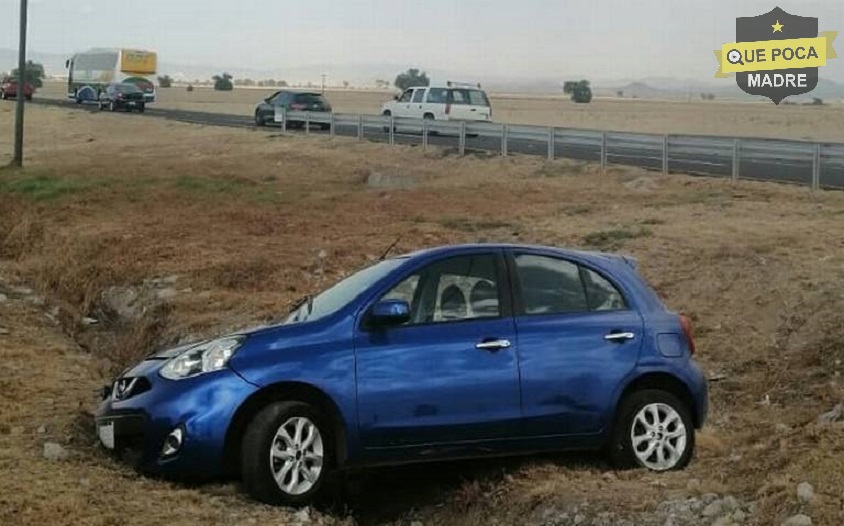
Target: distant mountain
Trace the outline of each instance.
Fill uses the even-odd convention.
[[[274,65],[263,68],[237,68],[217,66],[206,64],[181,64],[162,61],[159,65],[159,75],[169,75],[179,81],[209,80],[215,74],[227,72],[238,78],[285,80],[293,85],[320,84],[325,73],[328,86],[339,86],[346,80],[354,87],[373,87],[377,78],[392,82],[398,73],[406,69],[407,65],[388,63],[368,63],[337,65],[296,65],[285,67]],[[698,79],[663,77],[648,77],[639,79],[595,80],[592,84],[596,95],[616,97],[620,90],[625,98],[677,100],[700,99],[701,93],[713,93],[717,99],[759,99],[742,92],[732,79]],[[473,76],[443,69],[420,68],[434,81],[454,80],[481,83],[485,89],[493,92],[561,94],[563,81],[577,76],[555,78],[551,77],[521,78],[498,74]],[[789,99],[806,100],[816,97],[828,100],[844,99],[844,83],[821,78],[818,86],[812,93]],[[71,55],[31,52],[29,58],[43,64],[49,76],[62,76],[66,74],[65,61]],[[0,72],[9,71],[17,65],[17,51],[9,49],[0,49]]]

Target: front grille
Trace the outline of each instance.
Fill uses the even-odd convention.
[[[115,381],[111,389],[111,396],[113,401],[122,401],[138,395],[151,389],[151,385],[148,379],[144,377],[124,377]]]

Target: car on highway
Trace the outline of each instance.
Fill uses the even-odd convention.
[[[18,81],[10,77],[0,81],[0,99],[5,100],[17,97],[18,91]],[[24,82],[23,87],[23,94],[26,100],[32,100],[35,89],[33,85],[28,82]]]
[[[275,122],[276,113],[285,111],[296,112],[332,113],[332,107],[322,94],[317,92],[306,92],[286,90],[280,90],[257,104],[254,113],[254,118],[256,126],[264,126]],[[305,120],[295,118],[287,120],[287,126],[292,128],[305,126]],[[329,122],[312,123],[314,127],[318,126],[323,129],[327,129],[331,126]]]
[[[490,122],[492,118],[492,109],[486,92],[482,90],[480,84],[469,84],[450,81],[440,85],[436,85],[413,87],[407,89],[393,100],[383,104],[381,109],[382,115],[403,118],[427,119],[437,121],[473,121]]]
[[[459,458],[565,450],[603,450],[616,466],[642,467],[659,472],[685,468],[694,454],[695,430],[703,425],[708,411],[708,384],[692,356],[696,351],[688,318],[670,311],[636,271],[637,262],[626,256],[526,245],[473,244],[432,248],[381,260],[313,296],[303,297],[280,323],[156,352],[121,374],[106,388],[94,421],[100,442],[147,473],[194,478],[238,476],[251,496],[269,504],[306,505],[327,487],[327,477],[333,470]]]
[[[119,111],[137,111],[141,113],[145,112],[146,99],[144,91],[136,85],[132,83],[110,83],[104,90],[100,92],[98,99],[98,106],[101,111],[107,109],[112,112]]]

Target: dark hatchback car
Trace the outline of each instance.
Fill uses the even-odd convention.
[[[708,416],[707,382],[692,357],[695,350],[688,319],[668,310],[637,272],[635,260],[621,256],[533,246],[481,245],[439,247],[380,261],[295,306],[284,322],[155,353],[125,372],[108,388],[95,420],[99,437],[105,447],[135,460],[142,471],[183,476],[237,475],[255,498],[270,503],[301,505],[312,501],[332,469],[567,449],[604,450],[615,464],[661,471],[684,468],[693,456],[695,433]]]
[[[259,103],[255,109],[254,118],[257,126],[264,126],[275,122],[275,116],[277,111],[328,113],[333,111],[331,106],[322,94],[313,92],[299,92],[287,90],[281,90]],[[305,121],[297,119],[288,119],[287,127],[304,127]],[[318,126],[322,129],[328,129],[330,124],[322,122],[320,123],[311,123],[314,127]]]
[[[146,98],[143,90],[134,84],[130,83],[111,83],[99,94],[99,109],[113,111],[137,111],[141,113],[145,111]]]

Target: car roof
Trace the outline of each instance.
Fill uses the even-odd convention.
[[[544,252],[564,257],[589,260],[614,260],[625,259],[630,265],[635,265],[635,260],[631,257],[601,252],[528,244],[486,243],[475,243],[473,244],[462,244],[441,246],[423,249],[401,255],[396,257],[414,259],[420,257],[434,257],[442,255],[454,255],[481,250],[524,250],[538,252]]]

